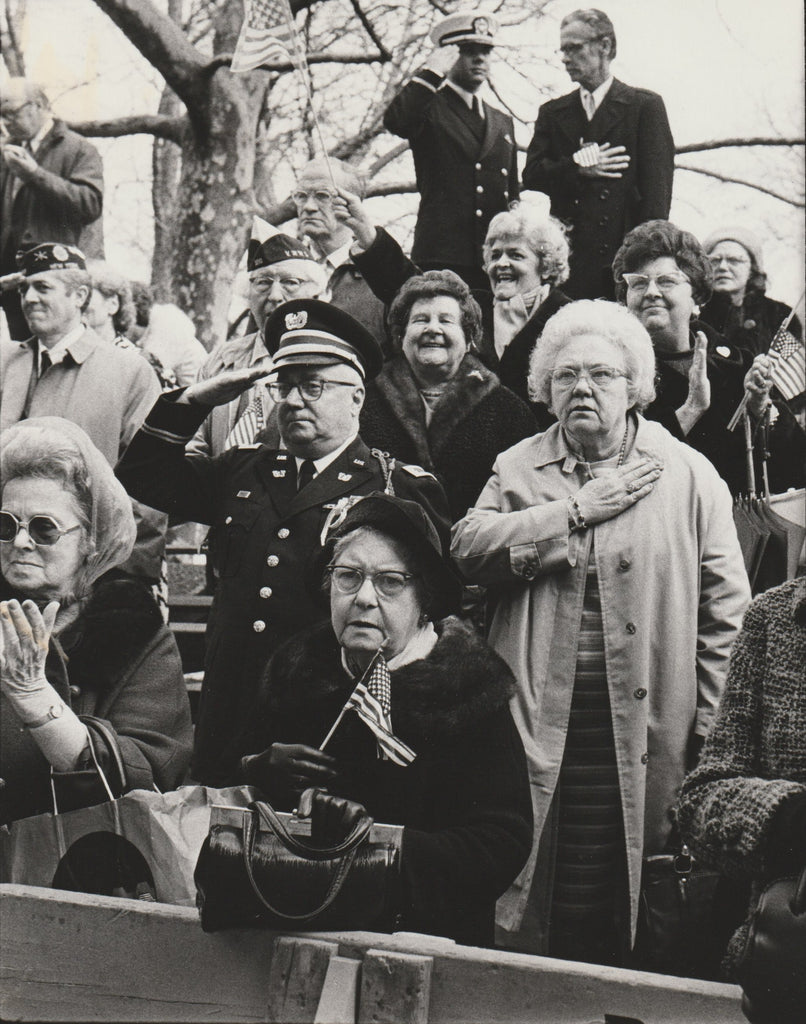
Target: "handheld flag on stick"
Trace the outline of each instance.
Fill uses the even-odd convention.
[[[391,679],[388,667],[380,647],[346,702],[334,724],[320,747],[324,749],[347,711],[353,709],[376,736],[379,757],[405,767],[416,759],[416,753],[392,733],[390,720],[391,698]]]
[[[795,314],[793,307],[773,337],[768,353],[773,363],[771,372],[772,382],[778,389],[785,400],[789,401],[804,390],[806,367],[804,360],[804,345],[787,330]],[[728,431],[733,431],[739,423],[748,403],[748,395],[746,391],[742,400],[727,425]],[[794,307],[798,306],[804,297],[805,290]]]
[[[232,72],[243,72],[255,69],[267,61],[274,59],[287,60],[296,65],[300,66],[300,54],[298,41],[288,0],[245,0],[245,18],[237,43],[231,66]]]

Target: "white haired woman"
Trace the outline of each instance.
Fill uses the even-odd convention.
[[[102,769],[109,770],[120,754],[126,778],[109,780],[120,789],[171,788],[182,782],[189,763],[192,734],[189,705],[176,644],[148,590],[138,582],[100,578],[128,557],[136,535],[130,500],[107,462],[80,427],[59,417],[27,419],[6,430],[0,443],[1,510],[0,517],[0,723],[2,739],[0,746],[0,823],[51,810],[50,768],[62,811],[108,799],[95,769],[90,744]]]
[[[531,358],[530,381],[534,399],[544,401],[560,422],[501,454],[475,508],[453,528],[452,554],[469,581],[489,585],[497,596],[489,640],[513,670],[519,686],[512,704],[529,760],[536,839],[529,864],[499,905],[500,943],[566,958],[619,965],[628,963],[636,932],[642,857],[663,851],[670,838],[670,809],[687,767],[693,764],[722,692],[730,647],[750,593],[733,521],[730,494],[709,461],[640,414],[653,397],[654,357],[650,338],[638,320],[614,303],[586,300],[567,305],[549,321]]]

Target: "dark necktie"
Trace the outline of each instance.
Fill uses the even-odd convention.
[[[472,107],[473,113],[477,116],[480,121],[483,121],[483,114],[482,110],[481,101],[478,96],[473,96],[472,101]]]
[[[51,366],[51,357],[47,351],[42,351],[40,354],[40,365],[41,367],[39,377],[41,378],[49,367]]]
[[[297,481],[297,490],[300,491],[308,484],[312,481],[316,472],[314,462],[310,460],[304,460],[299,469]]]

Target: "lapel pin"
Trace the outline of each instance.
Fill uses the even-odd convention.
[[[239,490],[237,493],[237,498],[248,498],[252,495],[250,490]]]
[[[342,482],[349,482],[352,478],[352,474],[345,473],[340,471],[338,475],[338,480]]]
[[[278,478],[284,478],[286,475],[286,469],[279,470],[281,469],[276,469],[272,471],[273,477]]]

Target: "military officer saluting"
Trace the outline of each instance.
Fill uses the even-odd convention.
[[[411,258],[422,269],[452,269],[473,288],[489,291],[489,281],[483,269],[482,247],[491,218],[518,198],[517,150],[512,119],[481,95],[490,75],[490,60],[498,27],[497,18],[480,10],[453,13],[438,23],[429,36],[437,48],[392,101],[384,114],[384,127],[410,142],[420,200]]]
[[[276,308],[264,327],[265,344],[274,357],[269,392],[278,405],[278,421],[285,448],[277,451],[256,443],[233,448],[218,456],[186,455],[184,449],[212,408],[234,399],[268,372],[262,367],[233,370],[160,397],[119,464],[117,472],[130,494],[178,519],[207,523],[215,528],[211,554],[219,580],[207,630],[205,672],[191,775],[208,786],[225,784],[232,776],[243,753],[240,737],[254,712],[255,694],[268,657],[281,640],[326,616],[308,586],[308,569],[322,545],[327,529],[339,520],[352,498],[384,489],[421,503],[431,516],[447,525],[447,500],[437,479],[418,466],[402,465],[368,449],[358,435],[358,419],[364,398],[364,383],[378,372],[382,363],[381,349],[370,333],[349,314],[318,299],[295,299]]]

